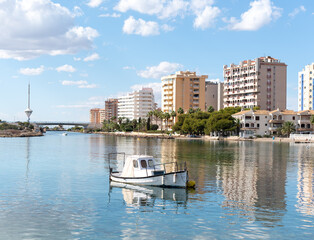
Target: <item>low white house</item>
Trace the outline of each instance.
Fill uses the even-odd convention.
[[[239,120],[240,124],[240,137],[246,138],[251,136],[262,135],[260,136],[267,135],[276,134],[279,128],[281,128],[284,123],[288,121],[293,122],[295,126],[298,133],[307,133],[313,131],[313,126],[310,121],[311,116],[314,115],[314,111],[312,110],[297,112],[290,110],[286,110],[282,111],[278,109],[273,111],[259,110],[254,111],[250,110],[242,111],[232,115],[235,119]]]

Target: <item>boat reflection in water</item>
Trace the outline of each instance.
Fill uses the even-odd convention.
[[[123,198],[127,206],[134,207],[145,207],[143,206],[153,207],[156,205],[164,207],[167,205],[171,205],[176,204],[174,205],[185,207],[187,203],[188,197],[188,190],[184,188],[167,188],[148,186],[140,186],[128,184],[119,183],[115,182],[110,182],[110,189],[115,188],[121,188],[122,192]]]

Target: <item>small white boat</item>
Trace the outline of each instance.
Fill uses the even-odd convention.
[[[110,165],[110,153],[109,158],[110,180],[115,182],[147,186],[172,187],[177,187],[186,188],[188,181],[188,172],[186,168],[186,164],[179,164],[175,162],[171,163],[156,164],[154,159],[152,156],[142,155],[131,155],[126,158],[124,153],[124,162],[122,171],[113,171]]]
[[[67,136],[67,133],[62,133],[62,136]]]

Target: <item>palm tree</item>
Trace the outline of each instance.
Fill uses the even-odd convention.
[[[170,119],[171,115],[167,112],[165,113],[164,114],[164,119],[166,119],[166,131],[168,128],[168,120]]]
[[[281,131],[283,135],[287,135],[288,138],[290,135],[290,133],[295,132],[296,129],[294,123],[290,121],[288,121],[284,123],[282,127]]]
[[[118,120],[119,125],[121,125],[123,120],[123,117],[119,117]]]
[[[177,115],[175,111],[172,111],[170,115],[171,115],[172,119],[172,125],[174,125],[174,119],[176,116]]]
[[[159,110],[154,110],[153,113],[154,118],[155,116],[156,126],[157,124],[158,117],[159,113]]]
[[[162,124],[164,117],[164,113],[163,112],[159,110],[157,113],[157,117],[161,120],[161,131],[163,131],[163,124]]]
[[[147,114],[148,119],[147,119],[149,123],[149,126],[151,124],[150,120],[151,122],[151,118],[154,114],[154,111],[149,111]]]
[[[183,114],[184,112],[184,111],[180,106],[178,110],[177,109],[178,114]]]

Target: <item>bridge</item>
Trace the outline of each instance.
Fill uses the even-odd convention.
[[[81,126],[85,128],[83,129],[89,128],[87,127],[91,124],[88,122],[75,122],[55,121],[50,122],[48,121],[41,121],[43,122],[35,121],[37,122],[32,122],[30,123],[39,126],[52,126],[50,125],[59,126],[65,126],[63,125],[70,126]]]

